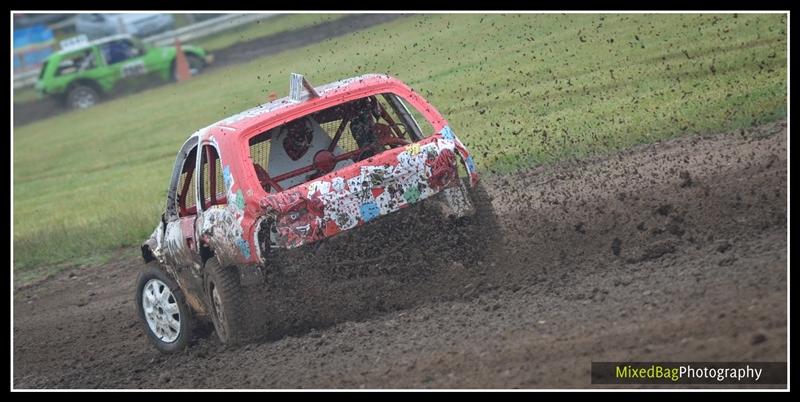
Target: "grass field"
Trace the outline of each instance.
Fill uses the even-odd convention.
[[[202,75],[188,82],[163,87],[28,125],[14,131],[14,278],[30,278],[63,265],[94,262],[124,248],[128,252],[151,233],[164,206],[167,183],[176,152],[189,133],[219,119],[265,101],[269,93],[287,94],[289,72],[302,72],[316,85],[368,72],[387,72],[405,81],[436,105],[476,156],[477,164],[485,171],[503,171],[621,148],[684,134],[723,131],[784,117],[787,106],[786,16],[761,14],[717,15],[442,15],[415,15],[346,36]]]

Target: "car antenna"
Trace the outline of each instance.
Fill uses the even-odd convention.
[[[305,88],[309,93],[312,98],[321,96],[316,90],[308,81],[303,75],[295,73],[291,73],[290,80],[290,99],[294,102],[300,102],[302,95],[302,89]]]

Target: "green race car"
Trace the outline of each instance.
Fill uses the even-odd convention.
[[[69,108],[80,109],[91,107],[99,101],[101,96],[114,92],[141,87],[155,79],[164,82],[176,79],[176,49],[172,46],[159,47],[148,45],[129,35],[115,35],[91,42],[71,46],[48,57],[42,65],[35,88],[41,96],[55,96],[64,102]],[[213,57],[198,46],[182,46],[191,74],[195,75],[213,61]]]

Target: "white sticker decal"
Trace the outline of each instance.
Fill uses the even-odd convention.
[[[123,65],[121,69],[121,77],[127,77],[145,74],[147,70],[143,61],[142,60],[138,60]]]

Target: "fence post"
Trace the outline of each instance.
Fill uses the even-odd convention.
[[[118,25],[119,33],[122,34],[126,34],[127,32],[123,19],[120,17],[118,17],[117,22],[118,20]]]

